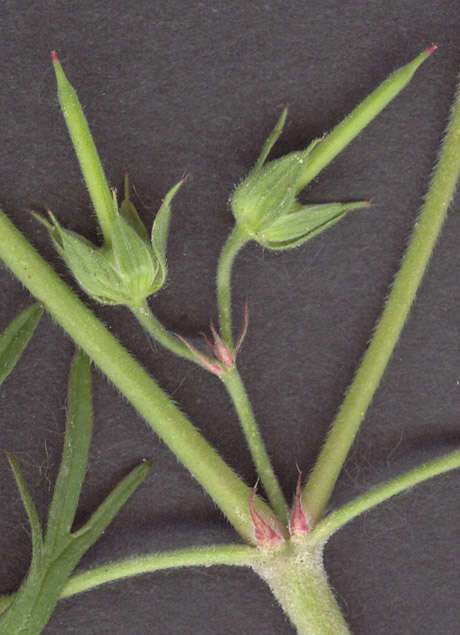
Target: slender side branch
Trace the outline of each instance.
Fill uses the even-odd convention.
[[[372,340],[339,412],[302,495],[303,503],[314,525],[320,519],[329,500],[336,481],[361,423],[386,368],[410,310],[446,216],[460,172],[460,93],[458,91],[438,163],[422,210],[385,307]]]
[[[324,542],[334,533],[355,517],[394,496],[418,484],[435,476],[460,467],[460,449],[410,471],[382,485],[372,489],[368,492],[326,516],[308,537],[309,542],[318,543]]]
[[[236,367],[226,372],[221,378],[232,400],[249,447],[257,471],[270,503],[278,517],[284,524],[287,520],[288,506],[268,455],[243,383]]]
[[[196,363],[196,358],[180,339],[176,337],[166,329],[151,311],[146,300],[144,305],[139,307],[131,307],[131,310],[143,328],[156,340],[163,346],[175,354],[183,358]]]
[[[159,570],[189,566],[212,566],[216,565],[249,566],[261,556],[259,551],[251,547],[239,545],[218,545],[216,546],[185,549],[147,555],[106,564],[72,576],[64,588],[61,597],[63,598],[87,591],[103,584],[146,573],[154,572]]]
[[[65,598],[94,589],[100,585],[147,573],[151,573],[160,570],[192,566],[203,566],[207,567],[219,565],[240,566],[251,566],[265,556],[261,551],[248,546],[240,545],[216,545],[216,546],[192,548],[145,555],[105,564],[71,576],[62,591],[60,599]],[[16,594],[4,596],[0,596],[0,614],[6,610],[13,600]]]
[[[217,289],[219,316],[220,333],[223,340],[232,354],[234,350],[232,332],[231,301],[231,274],[235,258],[238,252],[249,240],[248,236],[242,232],[243,231],[236,225],[230,234],[222,250],[219,261],[217,275]]]
[[[285,522],[287,517],[288,507],[264,444],[247,394],[243,383],[236,367],[223,374],[222,379],[235,407],[255,465],[273,509],[280,519]],[[232,332],[231,299],[231,275],[234,261],[238,252],[250,239],[236,224],[222,250],[219,261],[217,275],[217,290],[220,328],[220,334],[224,342],[232,354],[235,354]]]
[[[86,306],[82,303],[0,210],[0,256],[12,271],[72,338],[91,358],[144,418],[213,499],[242,537],[250,544],[254,544],[254,534],[248,506],[250,490],[231,469],[156,383],[118,342]],[[271,512],[259,498],[256,504],[259,512],[270,517]]]

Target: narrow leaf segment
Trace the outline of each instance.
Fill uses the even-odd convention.
[[[69,385],[69,403],[63,457],[48,517],[48,528],[44,542],[37,513],[16,460],[8,456],[31,524],[33,553],[29,572],[20,589],[15,595],[0,618],[0,634],[26,633],[30,635],[39,635],[49,619],[71,573],[83,555],[99,537],[128,498],[142,482],[149,471],[150,465],[146,463],[141,464],[119,483],[86,524],[77,533],[71,531],[82,484],[85,473],[92,426],[90,360],[83,352],[77,352],[73,361]]]
[[[43,313],[43,309],[40,305],[36,304],[26,309],[13,319],[6,329],[0,336],[0,386],[5,380],[15,367],[33,334]]]

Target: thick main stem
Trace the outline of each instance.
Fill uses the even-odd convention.
[[[315,524],[321,517],[330,497],[336,481],[361,423],[386,368],[410,310],[446,216],[460,172],[460,91],[456,99],[436,170],[422,210],[385,307],[373,337],[352,384],[340,409],[301,498],[312,520]]]
[[[351,635],[338,604],[328,583],[322,560],[322,548],[315,548],[310,550],[304,546],[301,550],[299,545],[288,544],[283,548],[285,553],[275,553],[271,556],[267,555],[266,560],[253,566],[256,572],[264,579],[297,630],[298,635]]]
[[[250,544],[254,543],[253,527],[248,506],[250,489],[243,483],[157,384],[118,342],[94,315],[67,286],[0,210],[0,256],[12,271],[72,338],[91,358],[144,418],[209,494],[243,538]],[[256,506],[262,515],[271,513],[259,499]]]

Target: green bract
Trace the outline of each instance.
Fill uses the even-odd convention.
[[[287,113],[285,109],[268,139],[255,166],[246,178],[236,189],[231,200],[232,209],[238,225],[248,237],[271,249],[280,250],[298,246],[338,221],[351,209],[369,206],[367,200],[347,204],[337,203],[318,205],[302,205],[296,197],[304,187],[304,177],[311,152],[322,140],[317,138],[303,151],[296,151],[264,165],[267,156],[283,129]]]
[[[182,180],[170,190],[164,200],[153,224],[151,240],[149,240],[148,233],[129,197],[129,184],[126,176],[125,183],[125,198],[119,209],[114,192],[113,201],[113,213],[108,225],[110,233],[110,242],[101,247],[97,247],[75,232],[63,229],[50,211],[51,224],[39,218],[47,227],[56,248],[65,261],[79,284],[90,297],[103,304],[120,304],[132,307],[141,306],[147,297],[155,293],[164,285],[167,276],[166,257],[167,238],[171,212],[170,202],[182,183]]]

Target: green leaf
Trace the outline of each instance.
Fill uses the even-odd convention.
[[[159,261],[160,269],[159,273],[160,277],[157,283],[161,287],[164,283],[167,276],[166,257],[167,243],[171,213],[171,201],[185,180],[182,179],[168,191],[157,214],[152,228],[151,241],[152,247],[155,254]]]
[[[253,169],[255,171],[262,167],[270,152],[272,148],[275,144],[281,134],[285,124],[287,116],[288,110],[286,106],[283,111],[274,128],[267,139]]]
[[[17,461],[12,454],[7,453],[7,457],[18,487],[29,521],[31,529],[32,547],[32,565],[38,566],[42,557],[43,541],[42,532],[40,522],[37,511]]]
[[[0,386],[11,372],[20,358],[35,330],[42,315],[43,309],[39,304],[35,304],[26,309],[13,319],[5,330],[0,336]]]
[[[87,355],[81,351],[77,351],[73,358],[69,377],[67,411],[66,425],[63,451],[60,468],[56,482],[52,501],[49,510],[45,543],[48,551],[52,553],[60,549],[61,543],[67,540],[74,520],[83,481],[86,473],[88,453],[91,441],[93,422],[91,363]]]
[[[122,479],[119,483],[101,504],[82,528],[72,534],[75,539],[78,539],[79,548],[84,552],[91,546],[104,531],[124,504],[146,477],[151,467],[151,462],[145,461],[133,469],[124,479]]]

